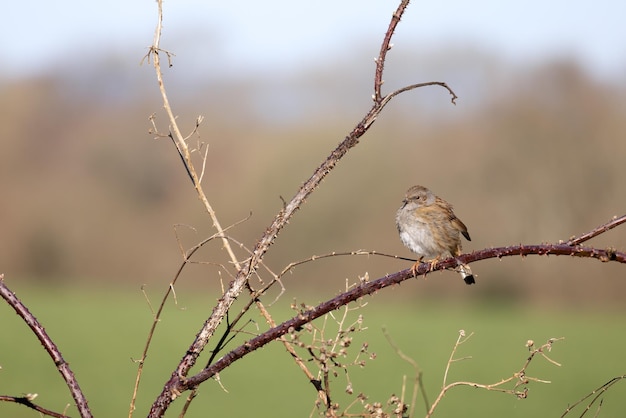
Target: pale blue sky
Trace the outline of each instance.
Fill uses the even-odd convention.
[[[331,45],[334,53],[356,46],[359,39],[366,39],[378,46],[393,10],[397,7],[397,0],[322,0],[314,1],[280,0],[252,1],[166,0],[163,46],[178,52],[187,48],[205,55],[208,61],[214,55],[227,60],[230,68],[247,68],[270,69],[275,65],[294,70],[312,61],[326,59],[323,50]],[[408,41],[431,50],[441,45],[471,44],[516,60],[534,61],[552,56],[573,56],[597,74],[626,77],[626,0],[570,1],[561,0],[512,2],[501,0],[412,1],[395,38],[395,45]],[[136,53],[138,60],[151,41],[156,19],[156,3],[152,0],[111,0],[104,2],[69,0],[14,0],[4,5],[3,23],[0,27],[0,75],[16,76],[41,73],[83,53],[110,52]]]

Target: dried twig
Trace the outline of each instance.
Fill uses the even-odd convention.
[[[402,352],[393,341],[385,329],[382,330],[385,337],[398,356],[410,364],[413,368],[415,372],[415,376],[413,384],[413,392],[410,405],[409,416],[414,416],[415,406],[417,399],[417,393],[419,390],[425,403],[426,413],[430,408],[429,402],[423,382],[423,372],[415,360]]]
[[[472,334],[466,337],[465,332],[461,330],[453,349],[449,360],[447,363],[443,381],[443,387],[427,413],[426,418],[431,417],[437,407],[449,390],[457,386],[466,386],[504,393],[511,394],[521,399],[525,399],[528,394],[528,388],[525,386],[531,381],[542,383],[551,383],[548,381],[528,376],[525,372],[537,353],[553,364],[560,366],[560,364],[551,359],[546,355],[546,351],[550,351],[554,342],[564,339],[562,338],[552,338],[540,347],[536,348],[533,341],[529,340],[526,345],[531,353],[519,371],[515,372],[509,377],[492,384],[482,384],[474,382],[464,381],[457,381],[449,384],[446,382],[447,378],[447,374],[452,363],[466,358],[457,359],[453,357],[458,346],[466,341],[470,338]],[[502,387],[511,382],[515,382],[512,388],[508,388]],[[523,389],[517,389],[522,385]]]
[[[622,375],[613,378],[588,394],[573,404],[566,408],[565,412],[561,416],[560,418],[563,418],[577,406],[581,404],[589,398],[593,397],[579,416],[582,418],[601,397],[605,392],[615,384],[620,381],[626,379],[626,375]],[[600,399],[600,404],[602,402]]]

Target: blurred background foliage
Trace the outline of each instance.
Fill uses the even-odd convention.
[[[477,48],[457,48],[411,55],[410,48],[393,50],[386,68],[386,91],[409,83],[433,80],[446,81],[460,97],[455,107],[444,90],[432,87],[404,94],[392,102],[370,131],[310,199],[279,238],[267,261],[277,271],[292,261],[329,252],[363,249],[409,256],[397,237],[393,217],[407,187],[422,183],[454,204],[456,212],[468,226],[474,241],[465,245],[465,251],[521,243],[555,242],[586,231],[625,211],[626,199],[623,182],[626,177],[626,86],[623,79],[594,78],[572,59],[514,65]],[[168,132],[150,65],[122,56],[93,56],[36,78],[6,79],[1,82],[0,115],[3,134],[0,156],[2,203],[0,265],[9,278],[33,281],[166,283],[181,261],[173,227],[178,223],[182,244],[187,248],[212,232],[171,141],[149,134],[149,115],[156,112],[159,129]],[[209,145],[204,186],[224,226],[253,216],[229,232],[250,249],[282,204],[312,172],[369,108],[373,68],[365,47],[294,74],[257,74],[251,71],[247,77],[187,77],[175,58],[174,67],[165,70],[169,92],[181,127],[191,133],[196,116],[205,115],[197,140]],[[622,266],[575,259],[534,257],[477,263],[479,285],[469,291],[451,280],[433,280],[410,297],[440,295],[479,297],[495,295],[515,301],[622,304],[626,288]],[[408,267],[409,263],[376,257],[355,257],[316,262],[300,268],[290,288],[342,287],[344,278],[369,272],[371,278]],[[185,283],[218,287],[214,268],[204,266],[187,270]],[[590,243],[600,247],[626,248],[626,234],[622,227]],[[203,250],[197,261],[226,262],[219,244]]]

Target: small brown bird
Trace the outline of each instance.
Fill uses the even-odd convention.
[[[459,256],[462,250],[460,233],[469,241],[472,241],[464,223],[456,217],[450,204],[434,194],[428,189],[422,186],[413,186],[407,192],[404,200],[396,215],[396,224],[402,241],[405,246],[418,255],[419,259],[412,268],[414,273],[423,258],[429,259],[432,267],[442,256]],[[460,272],[466,284],[472,284],[476,282],[469,266],[458,262],[456,270]]]

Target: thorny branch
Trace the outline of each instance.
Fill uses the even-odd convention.
[[[52,359],[59,372],[65,381],[73,397],[81,417],[86,418],[92,417],[87,401],[69,365],[62,356],[60,351],[56,345],[49,336],[43,327],[35,317],[14,293],[8,288],[4,282],[4,275],[0,273],[0,295],[16,312],[26,323],[39,340]]]
[[[230,352],[216,362],[192,377],[181,381],[175,386],[176,390],[181,392],[194,387],[213,376],[240,358],[278,338],[301,327],[307,323],[360,298],[374,293],[384,288],[395,285],[414,277],[410,268],[369,282],[363,282],[354,288],[316,306],[246,342]],[[538,245],[521,245],[486,249],[474,253],[461,255],[456,257],[464,263],[468,263],[480,260],[518,255],[522,256],[535,255],[565,255],[586,258],[592,258],[605,262],[612,261],[626,264],[626,253],[613,250],[601,250],[590,247],[572,246],[564,244],[542,244]],[[427,275],[434,271],[456,267],[455,257],[437,262],[431,269],[430,263],[421,263],[417,270],[417,276]]]
[[[614,228],[626,222],[626,215],[624,215],[619,217],[615,216],[608,222],[593,229],[593,230],[583,234],[577,237],[573,237],[568,240],[567,244],[572,246],[580,244],[593,238]]]

